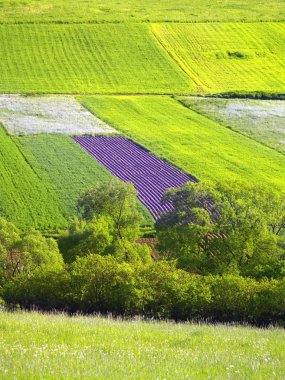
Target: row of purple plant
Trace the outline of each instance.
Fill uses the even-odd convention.
[[[92,156],[108,169],[114,176],[125,182],[132,182],[137,190],[139,199],[143,203],[153,216],[156,221],[160,214],[171,210],[171,204],[161,202],[164,193],[168,188],[181,186],[187,182],[197,180],[167,163],[163,160],[156,157],[149,152],[132,141],[126,138],[119,136],[74,136],[73,139],[79,144]]]

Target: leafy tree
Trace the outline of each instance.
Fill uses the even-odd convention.
[[[19,231],[17,227],[3,219],[0,219],[0,270],[5,278],[11,278],[21,273],[25,273],[29,275],[37,269],[60,269],[63,265],[63,260],[58,248],[57,244],[54,239],[43,237],[39,231],[31,231],[23,233]]]
[[[124,239],[124,238],[130,241],[136,240],[139,236],[141,216],[137,208],[137,204],[136,191],[131,183],[125,183],[116,180],[106,183],[101,184],[96,187],[85,192],[81,197],[78,203],[78,207],[82,216],[86,220],[91,221],[96,215],[96,217],[104,215],[111,219],[113,224],[115,238]]]
[[[189,183],[178,189],[172,189],[166,194],[164,199],[172,202],[174,209],[157,221],[157,228],[160,241],[160,250],[167,257],[176,258],[179,267],[201,274],[214,273],[238,273],[256,277],[269,276],[284,276],[284,268],[283,251],[280,244],[284,230],[285,197],[260,185],[249,185],[242,182],[235,182],[224,184],[216,184],[209,182]]]
[[[69,263],[74,261],[77,256],[85,256],[91,253],[96,253],[102,255],[112,253],[112,246],[114,238],[113,235],[113,226],[110,218],[104,216],[94,217],[91,221],[79,220],[74,220],[70,225],[68,231],[61,236],[59,240],[59,246],[63,254],[65,261]]]
[[[119,261],[136,262],[148,262],[151,258],[149,246],[139,244],[136,242],[140,234],[140,224],[141,218],[137,208],[137,204],[136,193],[132,185],[117,181],[113,181],[108,184],[103,184],[85,192],[79,200],[78,205],[83,219],[76,220],[71,224],[67,233],[62,236],[59,241],[59,245],[63,253],[66,262],[73,262],[79,256],[86,256],[90,254],[111,255],[116,257]]]

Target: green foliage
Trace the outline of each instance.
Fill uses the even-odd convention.
[[[161,0],[157,2],[150,0],[139,1],[135,0],[109,0],[107,3],[103,0],[87,0],[81,1],[69,0],[67,4],[65,0],[28,0],[24,1],[20,0],[2,0],[0,20],[2,22],[102,22],[106,21],[110,22],[137,21],[200,21],[259,21],[284,20],[285,16],[284,8],[282,0],[273,0],[269,2],[264,0],[252,0],[249,2],[245,0],[224,0],[222,3],[216,0],[212,1],[202,0]]]
[[[142,145],[156,155],[165,159],[201,180],[210,179],[217,181],[231,181],[236,179],[265,184],[284,191],[285,187],[285,160],[283,155],[229,129],[188,109],[169,97],[155,96],[122,96],[116,97],[106,96],[94,97],[82,97],[78,99],[98,116]]]
[[[15,277],[22,274],[27,278],[37,271],[58,270],[63,269],[63,260],[56,243],[53,239],[44,237],[37,231],[33,231],[22,233],[11,223],[4,220],[5,219],[0,219],[0,275],[8,279]]]
[[[235,273],[259,278],[264,276],[273,277],[284,277],[285,271],[284,251],[277,242],[284,239],[285,225],[285,197],[264,187],[255,185],[247,185],[242,182],[219,184],[199,182],[201,183],[189,183],[178,189],[171,189],[165,196],[165,201],[172,202],[174,209],[160,219],[157,223],[158,235],[160,243],[159,248],[168,257],[177,259],[178,266],[194,272],[205,274],[210,273]]]
[[[79,311],[89,313],[99,312],[120,315],[140,315],[155,318],[169,318],[178,320],[203,319],[214,321],[241,321],[260,324],[284,321],[285,313],[285,280],[264,279],[260,281],[235,275],[213,276],[206,276],[192,275],[182,270],[176,269],[174,264],[162,261],[145,265],[120,262],[115,257],[91,254],[84,257],[79,257],[65,271],[57,270],[35,271],[30,277],[20,274],[4,285],[2,294],[5,301],[11,306],[18,304],[25,308],[37,307],[44,310],[51,310],[55,309],[73,312]]]
[[[189,78],[170,58],[145,25],[135,24],[104,24],[90,25],[86,24],[72,25],[20,24],[18,25],[0,25],[0,69],[2,76],[0,91],[4,93],[127,93],[188,93],[191,87]]]
[[[92,220],[94,216],[98,216],[103,215],[110,218],[113,224],[116,238],[123,239],[123,238],[134,241],[139,237],[141,217],[137,208],[136,191],[132,183],[125,183],[115,180],[105,184],[101,184],[83,193],[78,202],[78,207],[84,219],[88,220]]]
[[[285,89],[285,69],[284,60],[285,38],[285,23],[214,23],[202,24],[170,23],[168,24],[153,24],[152,29],[159,40],[169,53],[190,77],[195,84],[194,93],[202,93],[252,92],[258,91],[284,93]]]
[[[1,138],[0,150],[0,216],[4,217],[15,223],[18,227],[27,228],[32,227],[36,228],[47,229],[65,225],[66,221],[60,211],[53,193],[47,190],[46,182],[39,178],[33,169],[22,155],[12,138],[8,137],[0,125],[0,140]]]
[[[71,283],[74,303],[73,308],[81,310],[85,312],[111,312],[117,314],[128,314],[136,309],[137,295],[135,291],[134,270],[128,263],[120,263],[114,258],[110,256],[104,257],[95,254],[82,258],[78,258],[71,268],[70,274],[71,276]]]
[[[73,262],[77,256],[85,256],[91,253],[103,255],[114,255],[119,261],[138,262],[148,262],[150,259],[150,249],[146,246],[136,243],[140,235],[140,225],[142,218],[137,205],[136,192],[132,184],[115,180],[108,183],[105,183],[84,192],[78,202],[78,208],[83,219],[75,220],[71,224],[67,233],[62,234],[59,240],[59,244],[64,256],[66,262]]]

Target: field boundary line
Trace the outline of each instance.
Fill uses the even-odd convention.
[[[217,23],[221,24],[226,23],[231,24],[242,23],[240,24],[259,23],[284,23],[285,19],[277,20],[271,19],[273,20],[234,20],[236,21],[212,20],[197,21],[193,20],[191,21],[183,20],[140,20],[136,21],[132,20],[102,20],[98,21],[94,20],[79,21],[65,20],[58,20],[28,21],[21,21],[17,20],[11,21],[7,21],[1,20],[0,25],[38,25],[45,24],[49,25],[53,24],[58,25],[88,25],[117,24],[143,24],[147,25],[156,24],[171,24],[175,23],[180,24],[208,24]]]

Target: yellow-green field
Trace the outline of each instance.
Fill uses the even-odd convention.
[[[141,144],[156,155],[165,159],[189,173],[200,179],[211,179],[217,181],[222,181],[234,179],[244,179],[253,182],[261,182],[279,189],[285,190],[285,157],[281,154],[223,126],[187,108],[172,98],[164,96],[96,96],[94,97],[80,97],[79,100],[90,110],[109,124]]]
[[[285,93],[285,23],[215,23],[205,24],[199,23],[195,24],[171,23],[169,24],[152,24],[152,31],[173,58],[188,74],[195,83],[194,92],[199,93],[252,92],[260,91],[272,93]]]
[[[146,26],[141,24],[102,24],[94,25],[82,24],[78,25],[66,24],[61,25],[35,24],[22,24],[18,25],[0,25],[0,70],[1,74],[0,85],[0,92],[5,93],[126,93],[188,93],[191,88],[191,82],[189,78],[171,59]]]

